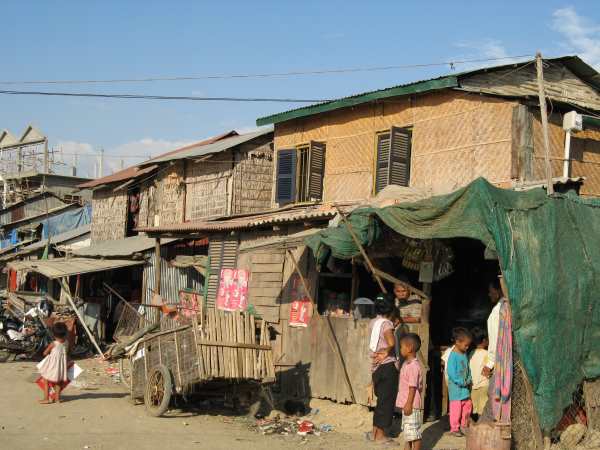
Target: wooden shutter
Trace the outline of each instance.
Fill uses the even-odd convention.
[[[209,265],[210,271],[207,281],[207,297],[206,302],[208,307],[214,307],[219,286],[221,269],[226,268],[235,268],[237,263],[238,245],[238,241],[237,237],[217,235],[210,238],[209,242],[208,255],[210,259]]]
[[[389,184],[390,151],[390,132],[386,133],[377,134],[376,166],[375,183],[375,193],[379,192]]]
[[[276,191],[276,202],[281,205],[295,202],[296,166],[296,149],[290,149],[288,150],[279,150],[277,156],[277,168]]]
[[[322,200],[323,184],[325,165],[325,153],[326,147],[325,143],[311,141],[309,157],[310,158],[309,169],[308,194],[309,200]]]
[[[410,178],[411,152],[411,144],[412,132],[406,129],[392,127],[391,132],[390,159],[389,178],[388,184],[392,184],[402,186],[409,186]]]

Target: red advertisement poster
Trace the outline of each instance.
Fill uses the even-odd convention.
[[[312,303],[309,298],[299,277],[295,273],[291,279],[291,301],[289,325],[295,327],[307,327],[313,314],[313,310]]]
[[[200,311],[199,302],[199,296],[196,292],[186,291],[183,290],[179,292],[179,313],[186,319],[190,319]]]
[[[221,269],[219,288],[217,296],[217,308],[228,311],[246,310],[248,305],[248,280],[249,274],[247,270],[235,269]]]

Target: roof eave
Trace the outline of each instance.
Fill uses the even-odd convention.
[[[257,119],[256,124],[259,126],[278,123],[326,112],[388,98],[421,93],[430,91],[458,87],[458,77],[452,75],[447,77],[431,80],[418,82],[372,92],[352,97],[343,98],[329,102],[314,105],[268,116]]]

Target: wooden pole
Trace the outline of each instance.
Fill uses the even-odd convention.
[[[69,286],[66,282],[66,278],[61,278],[60,283],[61,287],[64,292],[67,299],[71,307],[76,314],[80,322],[97,351],[100,356],[105,357],[97,342],[93,334],[86,325],[84,320],[72,299]]]
[[[337,355],[339,363],[344,373],[344,379],[348,389],[352,402],[356,404],[356,400],[347,369],[342,353],[329,316],[326,317],[328,331],[327,335],[329,339],[328,340],[333,351]],[[302,273],[299,268],[297,261],[292,251],[289,248],[287,251],[293,264],[295,270],[298,275],[299,276],[305,290],[306,294],[313,305],[313,310],[316,310],[317,306],[308,288],[308,285]],[[320,321],[324,319],[317,312],[316,315]]]
[[[377,282],[380,288],[383,293],[387,293],[387,291],[380,276],[376,272],[374,267],[371,261],[357,236],[354,231],[352,226],[342,211],[336,205],[336,209],[341,217],[343,221],[346,225],[353,239],[365,261],[369,270]]]
[[[544,142],[546,174],[547,182],[547,195],[551,195],[554,193],[554,189],[552,177],[552,170],[550,160],[550,151],[548,129],[548,122],[544,80],[543,69],[543,61],[541,53],[539,51],[536,55],[537,80],[538,86],[538,94],[542,124],[543,142]]]
[[[155,284],[154,291],[160,295],[161,281],[161,265],[160,242],[160,238],[155,238]]]

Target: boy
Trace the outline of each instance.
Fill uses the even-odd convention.
[[[488,358],[488,341],[487,334],[482,328],[474,328],[472,331],[474,344],[476,347],[470,356],[470,368],[473,384],[471,394],[471,398],[473,405],[473,413],[475,420],[482,414],[486,404],[488,395],[489,378],[483,375],[483,369],[487,366]]]
[[[472,382],[467,353],[472,341],[472,337],[470,332],[462,327],[455,330],[455,341],[454,348],[450,354],[447,365],[449,398],[450,408],[450,421],[451,435],[458,437],[464,436],[463,430],[467,428],[470,415],[472,411],[472,403],[470,397],[470,387]]]
[[[403,335],[400,341],[400,352],[405,361],[401,368],[399,380],[399,388],[395,406],[402,409],[402,426],[403,436],[405,443],[405,450],[420,450],[422,437],[421,432],[421,428],[423,424],[423,406],[422,401],[423,379],[423,371],[421,365],[416,356],[420,348],[421,344],[419,336],[413,333],[408,333]]]

